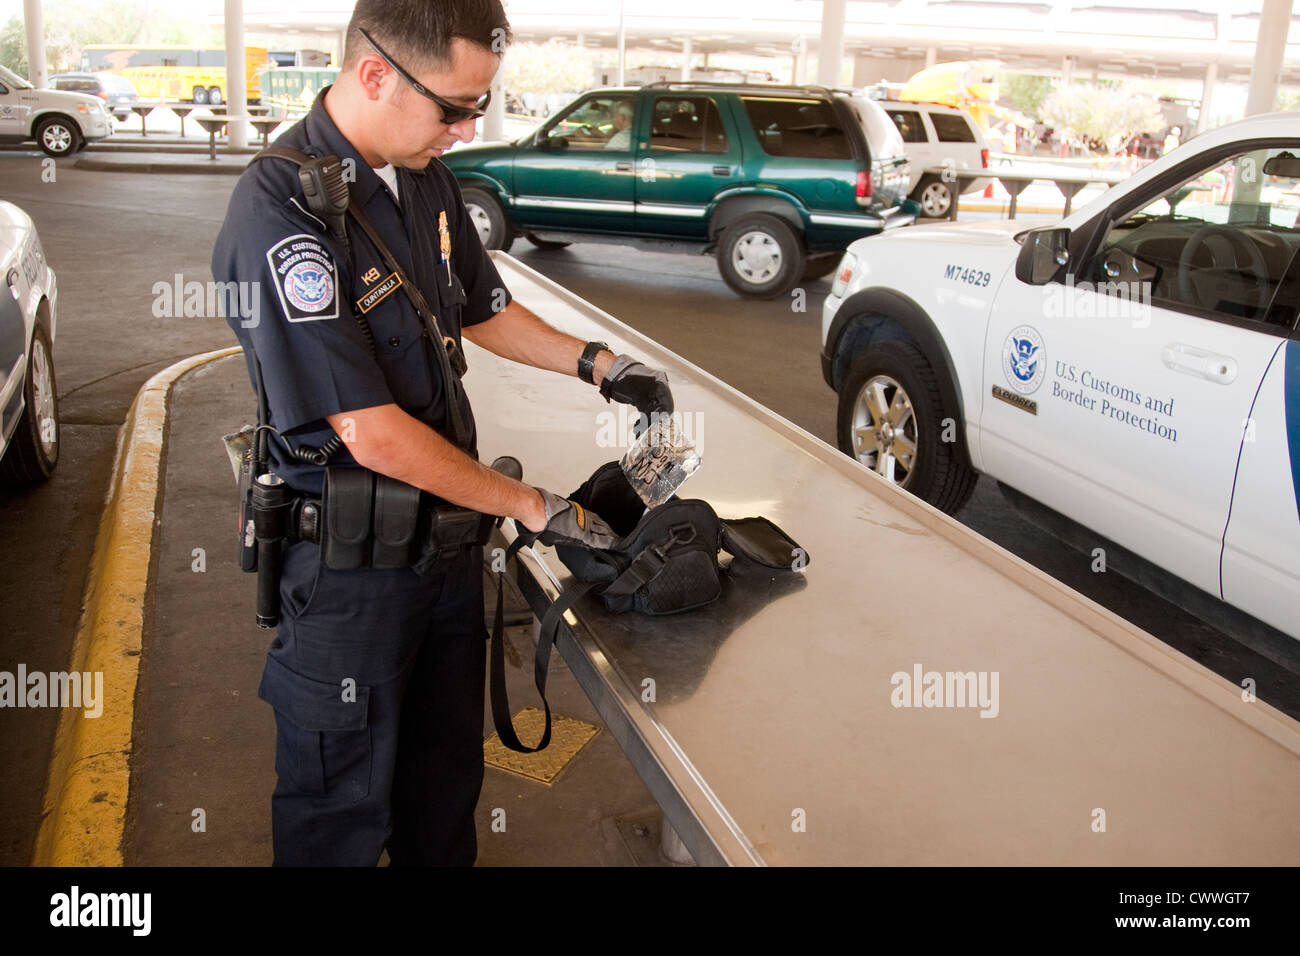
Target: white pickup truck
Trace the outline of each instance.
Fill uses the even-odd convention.
[[[841,449],[884,477],[951,514],[963,505],[982,472],[1069,525],[1113,542],[1187,589],[1193,611],[1227,605],[1300,639],[1300,227],[1300,112],[1256,116],[1198,136],[1052,227],[1029,230],[1014,222],[927,225],[855,242],[841,262],[823,312],[823,373],[839,397],[837,435]]]
[[[110,108],[105,101],[88,94],[38,88],[0,64],[0,143],[20,143],[34,140],[47,155],[54,157],[70,155],[85,147],[89,142],[109,137],[112,133]]]

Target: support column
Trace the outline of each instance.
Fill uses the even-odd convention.
[[[46,88],[48,83],[48,73],[46,61],[43,17],[40,0],[24,0],[24,15],[28,56],[28,79],[36,88]]]
[[[491,84],[491,100],[486,113],[482,120],[479,130],[482,140],[486,142],[504,141],[505,98],[504,89],[504,57]]]
[[[247,97],[244,16],[243,0],[224,0],[224,22],[226,73],[226,98],[228,114],[234,117],[247,115]],[[227,126],[227,149],[241,149],[247,146],[248,121],[243,118],[238,119],[232,118]]]
[[[1061,70],[1062,76],[1062,86],[1068,86],[1072,83],[1074,62],[1073,57],[1067,55],[1063,57]]]
[[[1245,113],[1248,117],[1275,110],[1277,87],[1291,18],[1292,0],[1263,0],[1256,46]]]
[[[839,87],[842,71],[846,9],[846,0],[823,0],[823,15],[821,30],[818,63],[818,84],[827,87]]]
[[[927,68],[934,66],[937,61],[937,49],[935,46],[931,46],[926,49],[925,66]]]
[[[1211,62],[1207,67],[1203,87],[1198,119],[1196,126],[1196,132],[1203,132],[1208,129],[1214,89],[1217,82],[1218,62]]]
[[[625,29],[624,0],[619,0],[619,9],[617,39],[617,51],[616,86],[625,86]]]
[[[693,42],[692,37],[688,35],[683,42],[683,62],[680,79],[684,82],[689,82],[691,78],[691,62],[693,55]]]

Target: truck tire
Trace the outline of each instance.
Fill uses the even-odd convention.
[[[221,89],[216,86],[208,87],[207,94],[207,100],[210,105],[220,105],[224,103],[223,95]]]
[[[467,211],[478,232],[484,248],[491,250],[506,250],[513,243],[514,237],[513,231],[498,200],[486,190],[472,187],[462,189],[462,197]]]
[[[58,158],[74,154],[82,138],[76,123],[61,116],[51,116],[40,121],[35,130],[36,140],[41,150],[49,156]]]
[[[919,349],[909,341],[889,340],[873,345],[854,358],[849,372],[840,388],[837,419],[837,441],[841,450],[892,482],[950,515],[956,513],[967,502],[979,474],[963,463],[957,448],[959,422],[956,410],[945,408],[934,370]]]
[[[194,104],[199,105],[205,105],[208,101],[208,92],[206,88],[199,86],[192,87],[192,94],[191,99]]]
[[[48,479],[54,471],[59,455],[59,425],[55,375],[49,338],[43,326],[37,324],[29,350],[23,389],[25,406],[11,441],[0,460],[0,483],[12,486],[31,485]]]
[[[952,217],[953,208],[958,196],[951,183],[947,183],[939,177],[931,174],[923,177],[911,197],[921,205],[923,215],[927,218],[944,219]]]
[[[737,293],[747,298],[774,299],[789,293],[804,275],[805,255],[800,240],[790,226],[780,218],[766,213],[754,213],[741,216],[723,231],[716,253],[719,270],[726,283]]]

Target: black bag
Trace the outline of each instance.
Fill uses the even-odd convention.
[[[650,615],[674,614],[715,602],[721,592],[718,550],[727,550],[736,561],[751,562],[770,569],[793,572],[807,567],[808,554],[767,518],[720,519],[708,503],[698,499],[673,499],[648,511],[615,460],[600,467],[578,490],[567,496],[604,519],[621,538],[616,547],[604,550],[565,544],[555,546],[557,555],[578,580],[562,591],[542,618],[534,669],[535,682],[547,713],[544,733],[537,747],[525,747],[514,732],[505,687],[502,588],[498,590],[491,654],[491,688],[493,719],[500,739],[509,749],[525,753],[537,752],[549,744],[552,718],[544,694],[550,651],[565,611],[593,590],[608,610],[619,613],[631,610]],[[510,556],[536,537],[521,534],[507,551]]]

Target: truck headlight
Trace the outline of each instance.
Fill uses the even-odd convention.
[[[841,298],[847,287],[851,283],[857,268],[858,262],[856,255],[846,251],[837,268],[831,291],[832,297]]]

